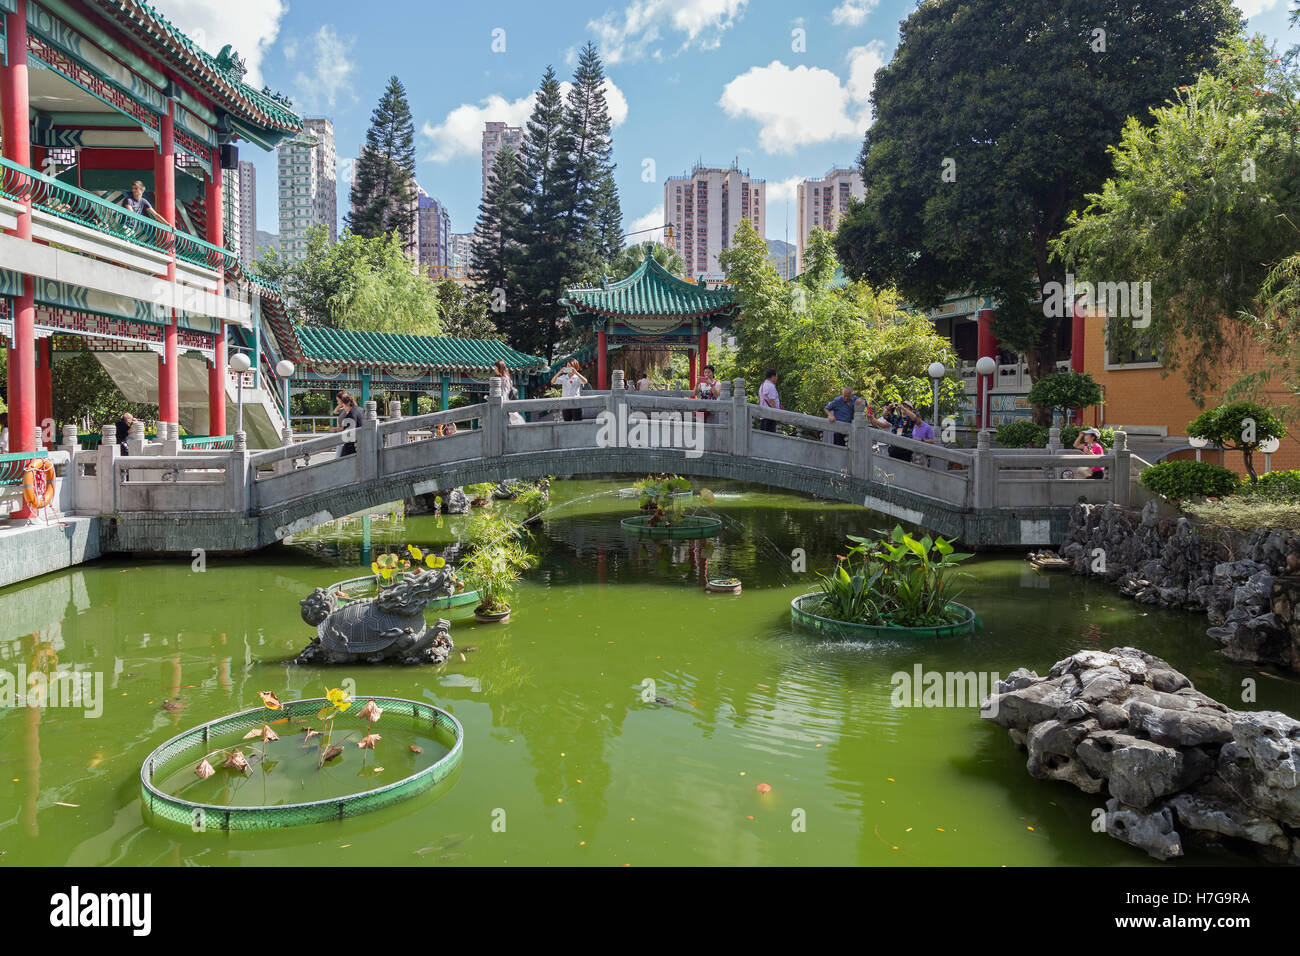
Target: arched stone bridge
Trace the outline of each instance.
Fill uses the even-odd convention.
[[[851,425],[779,410],[764,409],[746,401],[743,380],[727,383],[722,400],[710,401],[618,389],[577,397],[504,402],[496,379],[485,403],[416,417],[379,419],[373,402],[355,436],[356,455],[338,456],[345,435],[336,433],[265,451],[184,452],[166,445],[123,457],[111,440],[92,453],[74,449],[77,511],[111,516],[101,533],[106,550],[161,553],[248,552],[334,519],[417,494],[443,493],[459,485],[510,478],[624,476],[669,473],[708,479],[732,479],[855,504],[977,547],[1049,545],[1062,541],[1070,507],[1079,500],[1129,502],[1130,464],[1122,432],[1113,451],[1100,457],[1050,450],[1020,451],[989,448],[986,432],[975,449],[925,444],[893,436],[857,420]],[[918,460],[909,463],[881,453],[886,444],[912,449]],[[1073,478],[1097,466],[1107,468],[1103,480]],[[562,421],[565,409],[579,409],[582,420]],[[824,439],[827,432],[843,436],[843,446]]]

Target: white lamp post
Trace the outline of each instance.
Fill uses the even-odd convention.
[[[1265,474],[1269,473],[1271,469],[1271,455],[1277,452],[1280,447],[1280,438],[1274,437],[1259,444],[1258,449],[1265,455]]]
[[[929,376],[932,380],[933,397],[932,414],[932,427],[937,429],[939,425],[939,387],[940,383],[946,375],[947,370],[942,363],[936,361],[929,366],[928,371]]]
[[[238,352],[229,358],[228,368],[238,375],[237,396],[237,424],[236,433],[243,431],[242,420],[242,414],[243,402],[242,398],[244,374],[251,367],[251,361],[248,355],[242,352]]]
[[[985,378],[983,393],[983,402],[981,422],[982,431],[989,429],[989,411],[990,393],[992,385],[992,378],[997,370],[997,363],[995,357],[985,356],[978,359],[976,366],[977,375]]]
[[[285,359],[277,363],[276,369],[277,375],[283,380],[285,425],[286,431],[291,431],[291,421],[289,381],[296,371],[296,367],[292,361]]]
[[[1196,449],[1196,461],[1199,462],[1202,460],[1202,449],[1209,444],[1208,439],[1196,436],[1188,436],[1188,442],[1192,447]]]

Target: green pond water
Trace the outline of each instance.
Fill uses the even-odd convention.
[[[975,707],[894,707],[892,676],[899,672],[1009,672],[1022,665],[1044,671],[1075,650],[1131,644],[1166,658],[1210,695],[1241,706],[1300,714],[1300,684],[1214,654],[1202,617],[1134,605],[1107,588],[1072,577],[1036,575],[1016,556],[982,556],[969,563],[962,601],[976,608],[986,626],[975,636],[921,644],[840,642],[791,628],[789,601],[815,587],[814,571],[830,566],[845,534],[883,528],[891,522],[860,509],[719,483],[709,511],[725,521],[717,543],[638,541],[618,528],[636,505],[616,493],[626,482],[559,482],[545,526],[534,534],[542,559],[515,596],[509,625],[475,625],[470,608],[447,611],[457,649],[444,668],[298,668],[286,662],[311,639],[297,603],[315,587],[360,574],[361,522],[343,521],[250,558],[210,558],[201,574],[187,560],[102,562],[0,591],[0,673],[62,664],[102,678],[102,696],[95,706],[0,709],[0,865],[487,865],[516,864],[1147,865],[1146,855],[1089,828],[1098,799],[1064,784],[1032,780],[1004,731],[978,718]],[[257,690],[272,690],[283,700],[320,696],[350,678],[355,692],[426,700],[452,712],[465,727],[464,761],[449,779],[411,801],[338,823],[264,833],[197,833],[149,825],[141,815],[139,769],[151,750],[189,727],[258,705]],[[374,520],[373,549],[453,542],[463,517]],[[313,787],[372,786],[355,745],[332,780]],[[398,774],[417,765],[398,751],[409,743],[395,727],[392,747],[363,757]],[[708,577],[741,577],[743,594],[710,596],[701,587],[706,559]],[[1240,705],[1244,679],[1257,682],[1257,701]],[[1178,865],[1226,862],[1220,857],[1192,856]],[[180,774],[175,787],[205,790]],[[304,793],[312,768],[296,768]],[[796,548],[806,555],[807,571],[797,571]]]

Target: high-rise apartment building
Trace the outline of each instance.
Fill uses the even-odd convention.
[[[861,199],[865,198],[865,189],[860,171],[856,168],[833,167],[822,178],[804,180],[797,188],[797,274],[806,271],[805,251],[809,234],[816,227],[832,233],[836,230],[840,218],[847,209],[850,197]]]
[[[664,203],[666,221],[673,226],[672,246],[684,259],[686,276],[722,279],[722,270],[717,257],[728,247],[741,220],[748,219],[761,237],[765,235],[765,180],[752,178],[733,164],[732,168],[695,167],[686,175],[668,178],[665,186]]]
[[[469,269],[472,259],[472,251],[473,233],[465,233],[463,234],[451,234],[450,239],[450,265],[456,269]]]
[[[279,215],[281,251],[290,260],[300,259],[305,253],[307,232],[313,225],[321,224],[328,228],[331,241],[337,241],[337,160],[332,121],[326,118],[309,117],[304,119],[304,134],[313,137],[317,143],[313,146],[289,145],[278,148]]]
[[[256,167],[249,161],[240,161],[238,170],[239,188],[239,197],[238,229],[240,247],[239,254],[242,261],[248,263],[255,261],[257,254],[256,234],[257,230],[256,199]]]
[[[450,218],[447,209],[436,198],[430,197],[422,187],[418,187],[417,223],[419,264],[422,272],[427,273],[434,268],[445,269],[451,266],[451,243]]]
[[[241,262],[249,262],[242,226],[242,215],[243,211],[242,192],[244,185],[242,166],[247,165],[241,161],[235,169],[222,169],[222,215],[223,237],[226,248],[230,249]]]
[[[497,154],[503,146],[509,145],[518,155],[523,141],[523,128],[509,125],[499,121],[488,121],[485,126],[482,136],[482,197],[486,197],[491,178],[491,170]]]

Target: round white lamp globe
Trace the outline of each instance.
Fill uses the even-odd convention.
[[[1204,448],[1208,446],[1209,442],[1205,437],[1191,436],[1187,438],[1188,444],[1195,448]]]
[[[929,377],[936,380],[944,378],[947,370],[943,364],[939,362],[934,362],[929,366],[928,371]]]
[[[1280,438],[1274,437],[1263,442],[1258,446],[1258,450],[1263,453],[1269,455],[1276,453],[1280,447]]]
[[[231,356],[228,363],[229,369],[237,373],[247,372],[251,365],[251,361],[247,354],[239,352]]]
[[[997,371],[997,363],[995,359],[988,356],[984,356],[979,359],[976,364],[976,368],[977,374],[984,376],[991,376]]]
[[[279,362],[276,367],[277,374],[282,378],[289,378],[293,376],[296,369],[294,363],[286,359]]]

